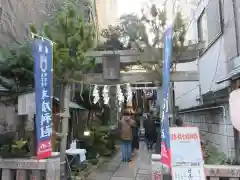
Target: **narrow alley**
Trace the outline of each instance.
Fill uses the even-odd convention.
[[[94,172],[90,174],[87,180],[97,180],[95,179],[102,180],[150,180],[152,179],[151,174],[151,161],[150,156],[151,158],[151,153],[147,151],[146,146],[144,142],[140,142],[140,148],[137,155],[132,162],[128,163],[125,163],[121,162],[121,152],[120,152],[109,162],[105,164],[104,164]]]

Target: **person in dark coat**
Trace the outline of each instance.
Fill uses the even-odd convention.
[[[183,127],[184,125],[183,120],[181,118],[177,117],[175,121],[175,125],[178,127]]]
[[[149,116],[144,121],[145,136],[148,149],[151,150],[153,149],[153,145],[156,141],[157,137],[156,126],[153,116],[153,112],[151,111]]]
[[[134,118],[135,122],[135,126],[131,127],[133,128],[132,132],[133,132],[132,149],[134,153],[139,149],[139,136],[140,120],[140,114],[138,113],[137,112]]]

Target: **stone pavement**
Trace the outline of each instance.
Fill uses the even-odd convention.
[[[121,162],[121,153],[119,152],[111,161],[100,166],[96,171],[91,173],[87,179],[88,180],[152,180],[151,173],[151,161],[150,159],[151,153],[147,151],[146,147],[144,142],[140,142],[140,147],[138,153],[138,155],[134,158],[132,162],[128,163],[125,163]]]

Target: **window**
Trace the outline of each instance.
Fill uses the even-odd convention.
[[[204,44],[204,51],[214,43],[222,33],[223,31],[223,23],[221,7],[220,0],[209,0],[209,2],[208,4],[203,11],[197,21],[198,31],[198,40]]]

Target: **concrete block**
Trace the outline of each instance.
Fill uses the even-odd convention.
[[[227,125],[227,135],[230,136],[234,136],[233,126],[231,125]]]
[[[212,133],[212,124],[208,124],[208,132]]]
[[[204,123],[203,125],[202,123],[203,129],[204,131],[208,131],[208,125]]]
[[[235,148],[234,141],[234,137],[227,137],[227,144],[228,148],[230,148],[234,149]]]
[[[209,142],[216,146],[223,152],[227,155],[233,156],[232,155],[232,150],[228,150],[230,149],[234,149],[233,130],[233,129],[229,115],[229,111],[228,104],[224,105],[224,106],[226,110],[225,114],[225,118],[223,115],[222,109],[209,110],[205,111],[190,113],[188,113],[184,115],[182,115],[188,122],[192,122],[193,119],[195,121],[194,122],[192,126],[196,126],[199,127],[200,134],[201,138],[204,142]]]
[[[215,124],[212,124],[210,125],[211,127],[212,132],[211,130],[212,133],[217,133],[217,135],[219,131],[219,127],[221,127]]]
[[[231,160],[235,159],[235,149],[228,149],[228,153],[226,154]]]

